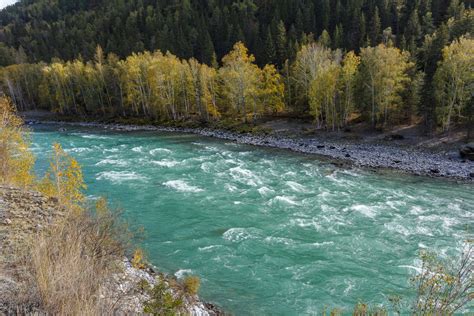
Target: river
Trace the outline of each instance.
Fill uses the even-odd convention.
[[[419,266],[418,253],[420,249],[436,250],[444,257],[453,257],[473,227],[474,185],[397,174],[393,172],[376,173],[358,169],[341,169],[315,157],[274,149],[266,149],[187,134],[144,132],[118,132],[69,126],[61,132],[58,125],[38,125],[32,131],[32,148],[37,157],[36,171],[40,174],[47,168],[52,142],[58,142],[82,164],[89,197],[106,196],[112,204],[124,210],[124,215],[133,225],[142,226],[145,232],[142,244],[151,262],[165,272],[181,277],[188,274],[200,276],[202,284],[200,294],[203,299],[216,303],[229,312],[241,315],[287,315],[320,313],[325,306],[351,309],[358,300],[374,304],[387,304],[390,294],[410,295],[408,279]]]

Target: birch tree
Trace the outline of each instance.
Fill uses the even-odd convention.
[[[411,66],[409,59],[410,54],[393,47],[388,47],[383,44],[373,47],[361,48],[361,69],[358,74],[358,83],[361,90],[366,92],[369,97],[367,102],[371,125],[375,128],[380,122],[384,127],[389,123],[391,112],[399,106],[401,101],[401,92],[406,85],[406,81],[410,80],[407,71]]]
[[[247,118],[248,112],[256,102],[259,73],[259,69],[257,65],[255,65],[255,57],[247,52],[249,51],[242,42],[238,42],[234,46],[232,51],[222,59],[224,66],[221,70],[221,77],[224,87],[224,94],[226,98],[232,105],[237,113],[243,118],[244,122],[247,122]]]
[[[471,102],[474,94],[474,40],[462,36],[443,49],[443,58],[435,75],[435,91],[437,103],[438,116],[445,131],[449,131],[454,120],[467,121],[472,113],[467,113],[469,102]]]
[[[349,118],[350,114],[354,111],[355,106],[354,97],[354,90],[355,80],[358,69],[360,62],[360,58],[352,51],[345,55],[342,66],[340,74],[339,82],[341,94],[340,99],[340,103],[341,121],[340,123],[341,127],[347,125]]]

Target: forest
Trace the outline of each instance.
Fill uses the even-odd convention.
[[[472,126],[473,114],[474,14],[469,1],[420,0],[416,1],[391,0],[203,1],[36,1],[26,0],[0,11],[0,56],[2,89],[21,110],[41,108],[72,116],[115,117],[142,117],[156,122],[191,120],[205,122],[236,118],[250,123],[260,117],[280,115],[311,116],[316,127],[334,130],[343,128],[353,120],[363,120],[375,128],[384,128],[401,123],[422,121],[427,131],[448,130],[454,125],[465,124]]]

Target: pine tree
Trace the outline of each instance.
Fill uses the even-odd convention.
[[[327,47],[331,47],[331,38],[329,34],[326,30],[323,30],[323,31],[319,38],[318,37],[318,41],[322,46]]]
[[[286,28],[284,22],[280,20],[277,27],[276,47],[277,53],[277,61],[278,65],[283,65],[284,61],[288,58],[288,50],[287,35]]]
[[[343,26],[340,24],[339,23],[336,27],[333,38],[334,38],[333,45],[333,47],[334,49],[339,48],[343,48],[344,46],[344,35]]]
[[[276,59],[276,51],[274,43],[272,34],[270,28],[267,28],[265,39],[264,54],[265,52],[265,61],[270,63],[274,63]]]
[[[381,23],[378,6],[377,8],[376,6],[375,9],[373,17],[371,23],[370,33],[370,37],[371,45],[376,45],[380,43],[381,29]]]
[[[420,111],[423,117],[425,128],[428,133],[434,131],[436,123],[438,120],[436,116],[436,101],[434,98],[434,94],[433,79],[437,69],[438,63],[442,57],[442,50],[444,46],[448,44],[449,34],[447,26],[443,24],[433,35],[426,37],[423,45],[419,53],[419,65],[424,73],[424,81],[421,96],[421,106]]]

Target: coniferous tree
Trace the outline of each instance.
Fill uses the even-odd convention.
[[[277,64],[279,65],[283,65],[284,61],[288,58],[288,48],[287,50],[288,45],[286,28],[284,22],[280,20],[277,27],[276,47],[277,57]]]

